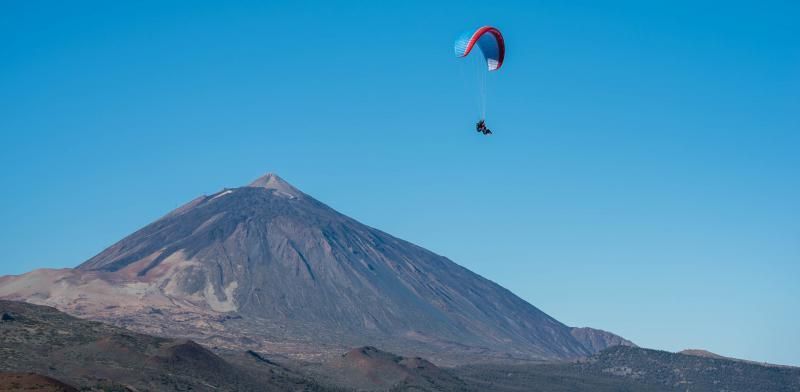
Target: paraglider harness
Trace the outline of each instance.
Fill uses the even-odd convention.
[[[481,120],[477,122],[476,127],[477,132],[482,133],[485,135],[489,135],[492,134],[491,130],[486,127],[485,120],[481,119]]]

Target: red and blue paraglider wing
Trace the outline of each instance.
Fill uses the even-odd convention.
[[[503,63],[505,52],[505,46],[503,37],[499,30],[490,26],[485,26],[473,31],[468,31],[461,35],[455,42],[455,54],[459,57],[464,57],[468,55],[476,44],[480,49],[487,63],[489,72],[499,69]]]

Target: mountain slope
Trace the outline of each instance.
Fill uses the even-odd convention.
[[[74,318],[52,308],[24,303],[0,300],[0,313],[7,315],[0,324],[0,371],[3,379],[9,383],[41,384],[53,390],[74,390],[64,385],[57,389],[58,383],[47,378],[52,377],[82,388],[99,388],[103,390],[221,390],[228,391],[251,390],[323,390],[312,381],[277,372],[263,372],[245,371],[231,364],[192,341],[181,339],[169,339],[147,336],[104,324]],[[23,377],[18,373],[33,371],[46,377],[30,375]]]
[[[0,391],[17,392],[27,391],[48,392],[77,392],[78,390],[57,380],[44,376],[33,373],[0,372]]]
[[[724,358],[705,357],[625,346],[615,346],[602,351],[586,360],[571,366],[585,376],[593,375],[608,375],[654,386],[664,386],[678,390],[728,392],[739,391],[744,392],[753,391],[800,392],[800,368],[781,366],[763,365]]]
[[[628,340],[609,332],[597,329],[585,327],[581,328],[577,328],[573,327],[571,331],[572,336],[576,338],[586,348],[593,352],[599,352],[606,348],[619,345],[630,346],[636,346],[634,343]]]
[[[476,390],[509,391],[562,391],[566,392],[587,391],[597,392],[601,391],[662,392],[672,391],[713,392],[800,392],[800,368],[758,365],[735,360],[703,357],[619,345],[606,349],[591,357],[570,363],[562,363],[469,365],[454,369],[453,374]]]
[[[325,368],[313,372],[321,379],[327,381],[333,385],[360,390],[398,390],[465,391],[469,390],[469,386],[461,380],[447,371],[420,357],[403,357],[368,346],[353,349],[344,354],[327,364]]]
[[[73,270],[43,270],[16,277],[0,278],[0,297],[53,305],[74,314],[127,326],[140,331],[171,336],[187,336],[207,344],[301,355],[339,351],[343,347],[377,345],[402,354],[423,354],[436,361],[462,361],[470,357],[566,359],[587,355],[605,347],[602,338],[586,346],[569,328],[498,285],[434,253],[348,218],[300,191],[271,173],[245,186],[197,198],[115,244]]]

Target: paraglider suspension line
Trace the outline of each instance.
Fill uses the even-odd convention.
[[[487,104],[487,81],[488,73],[486,61],[480,56],[472,55],[473,58],[476,65],[476,69],[479,92],[478,100],[479,100],[480,119],[486,120]]]

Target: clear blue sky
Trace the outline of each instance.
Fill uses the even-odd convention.
[[[0,3],[0,229],[0,274],[19,274],[35,268],[73,266],[195,196],[244,184],[266,171],[274,171],[304,191],[363,222],[436,251],[497,282],[569,325],[608,329],[645,346],[664,349],[704,348],[726,355],[800,366],[800,23],[798,2],[679,1],[467,2],[436,3],[428,1],[280,4],[276,2],[60,1],[7,1]],[[490,77],[489,124],[497,133],[490,138],[475,134],[475,98],[462,76],[463,64],[453,57],[452,42],[463,29],[493,23],[504,31],[509,51],[503,69]]]

